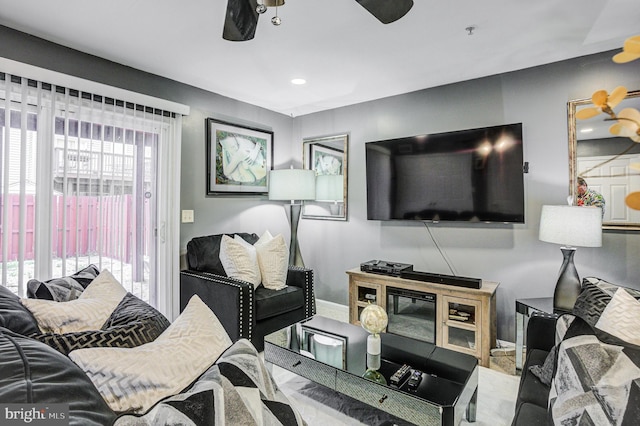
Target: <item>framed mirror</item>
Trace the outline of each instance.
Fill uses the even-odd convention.
[[[625,205],[625,198],[629,193],[640,190],[640,145],[629,138],[610,134],[609,127],[616,122],[603,113],[588,119],[576,119],[576,112],[584,108],[593,107],[591,99],[568,101],[570,195],[578,206],[578,183],[584,180],[589,190],[602,194],[605,204],[603,218],[603,229],[614,229],[640,230],[640,211],[631,209]],[[640,90],[628,92],[627,96],[613,109],[618,113],[623,109],[632,107],[640,110]]]
[[[302,218],[330,220],[347,220],[347,207],[348,201],[347,186],[347,175],[349,135],[345,134],[315,138],[304,138],[303,143],[303,165],[305,169],[310,169],[316,171],[316,201],[305,201],[302,213]]]

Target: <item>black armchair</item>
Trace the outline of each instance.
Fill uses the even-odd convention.
[[[187,269],[180,272],[180,310],[183,310],[193,295],[198,295],[203,301],[216,315],[233,341],[243,338],[249,339],[259,351],[263,350],[265,335],[314,315],[316,311],[313,284],[313,270],[289,265],[286,282],[287,287],[281,290],[266,289],[262,284],[255,288],[251,283],[226,276],[219,258],[222,234],[193,238],[187,245]],[[226,235],[232,236],[238,235],[253,245],[259,238],[256,234],[239,233]]]

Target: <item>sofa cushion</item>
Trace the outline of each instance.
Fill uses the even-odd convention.
[[[31,312],[21,303],[20,298],[7,288],[0,284],[0,327],[4,327],[19,334],[26,335],[39,332],[37,321]]]
[[[42,343],[0,327],[0,352],[1,356],[0,379],[0,402],[7,404],[12,403],[33,405],[35,409],[41,409],[47,404],[69,404],[69,425],[107,425],[113,422],[115,415],[109,408],[84,372],[68,358]]]
[[[34,279],[27,281],[27,296],[30,298],[60,301],[68,301],[78,298],[87,286],[101,273],[95,265],[90,265],[70,276],[52,279],[44,282]]]
[[[527,402],[547,408],[549,386],[544,384],[540,379],[527,368],[522,371],[522,374],[518,394],[518,401]],[[544,362],[549,352],[537,349],[533,349],[527,353],[526,366],[543,365]]]
[[[519,425],[524,426],[546,426],[550,423],[547,421],[548,415],[546,406],[542,407],[538,405],[530,403],[523,403],[518,406],[512,423],[513,426]]]
[[[256,321],[259,321],[292,311],[304,307],[304,293],[301,288],[293,286],[288,286],[280,290],[274,290],[268,289],[260,285],[255,292],[256,316]]]
[[[122,415],[117,420],[114,426],[140,426],[147,425],[176,424],[189,426],[240,425],[304,425],[304,421],[291,405],[284,394],[277,388],[257,351],[247,339],[241,339],[228,348],[211,367],[206,370],[194,384],[180,394],[167,398],[156,405],[148,412],[142,416],[130,415]]]
[[[227,276],[220,260],[220,248],[222,235],[227,235],[233,238],[237,234],[250,244],[254,244],[258,239],[258,235],[251,233],[232,233],[230,234],[219,234],[200,237],[196,237],[189,241],[187,245],[187,260],[189,268],[198,271],[211,273],[223,276]]]
[[[112,409],[119,412],[134,412],[143,413],[160,400],[181,391],[200,376],[232,342],[217,318],[198,296],[193,296],[180,316],[154,341],[134,348],[93,348],[74,350],[68,356],[84,370]]]
[[[113,312],[101,330],[93,330],[60,334],[52,333],[36,333],[29,336],[46,344],[66,355],[76,349],[96,347],[121,347],[130,348],[154,341],[170,324],[166,317],[154,308],[131,293],[127,294]]]
[[[65,302],[57,302],[49,300],[31,299],[21,299],[22,303],[32,312],[36,319],[40,330],[45,333],[55,333],[60,334],[74,332],[96,330],[101,329],[114,310],[127,293],[127,292],[106,268],[84,291],[78,299]]]

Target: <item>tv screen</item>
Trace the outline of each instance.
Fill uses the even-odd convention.
[[[371,220],[403,220],[524,223],[524,197],[522,123],[370,142],[366,143],[367,216]]]

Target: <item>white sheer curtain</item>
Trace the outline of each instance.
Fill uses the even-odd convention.
[[[129,291],[157,307],[171,318],[177,310],[177,289],[171,284],[178,281],[179,259],[179,187],[182,114],[127,100],[31,79],[3,72],[0,76],[0,126],[2,130],[0,156],[0,210],[2,258],[0,266],[3,284],[23,297],[26,293],[26,284],[31,277],[41,280],[69,275],[91,264],[110,271]]]

